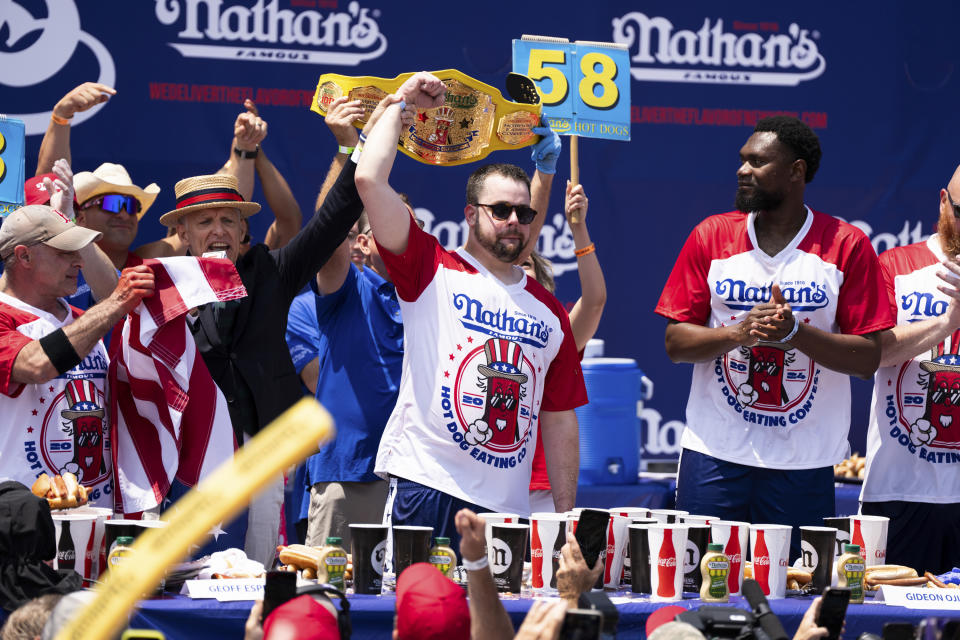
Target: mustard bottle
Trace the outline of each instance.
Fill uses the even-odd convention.
[[[838,587],[848,587],[851,592],[849,603],[864,603],[864,588],[865,562],[860,553],[860,545],[844,544],[843,548],[844,552],[837,562],[838,582]]]
[[[456,566],[456,554],[450,546],[450,539],[446,537],[436,537],[435,544],[429,551],[429,562],[447,577],[453,580]]]
[[[329,584],[342,591],[345,589],[345,574],[347,562],[347,555],[342,546],[342,537],[326,537],[326,543],[320,550],[321,556],[318,562],[317,577],[318,582]]]
[[[124,558],[130,553],[134,540],[133,536],[118,536],[111,546],[107,559],[108,568],[120,565],[124,562]]]
[[[730,570],[730,560],[723,552],[723,545],[719,543],[708,543],[707,552],[703,557],[700,566],[702,581],[700,595],[702,602],[729,602],[729,593],[727,581]]]

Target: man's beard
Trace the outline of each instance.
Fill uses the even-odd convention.
[[[757,187],[753,187],[752,193],[747,193],[741,188],[737,189],[735,200],[735,208],[739,211],[748,213],[753,212],[768,211],[779,207],[782,203],[784,199],[783,194],[763,190]]]
[[[941,211],[937,226],[937,231],[943,252],[950,258],[960,255],[960,235],[956,228],[957,220],[954,215],[952,207]]]
[[[473,226],[474,234],[479,244],[486,249],[499,260],[506,263],[514,264],[517,260],[525,245],[523,242],[519,242],[513,247],[508,246],[497,237],[493,235],[486,235],[481,226],[478,217]]]

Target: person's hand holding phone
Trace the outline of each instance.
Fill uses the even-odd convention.
[[[826,627],[819,626],[817,622],[820,614],[822,603],[822,597],[817,597],[806,611],[792,640],[814,640],[820,638],[826,638],[830,633]]]
[[[580,546],[575,536],[567,532],[567,543],[562,547],[557,576],[557,586],[560,596],[571,608],[575,608],[580,594],[590,590],[596,582],[603,570],[604,563],[603,558],[598,557],[593,568],[588,567],[581,552]]]

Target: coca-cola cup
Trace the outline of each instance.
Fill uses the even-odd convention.
[[[536,512],[531,515],[530,543],[531,555],[532,587],[536,593],[556,593],[557,589],[556,580],[556,573],[559,567],[559,562],[562,546],[566,543],[567,515],[562,513]]]
[[[629,517],[611,514],[607,528],[607,550],[604,562],[604,570],[602,575],[603,587],[607,589],[619,589],[621,584],[624,566],[624,559],[628,543],[628,533],[627,528],[631,522]]]
[[[684,515],[679,517],[679,522],[685,524],[695,524],[710,525],[714,521],[719,520],[719,518],[714,516],[694,515]]]
[[[96,523],[99,516],[95,513],[52,513],[56,536],[56,554],[53,565],[54,569],[65,569],[75,571],[81,575],[87,585],[95,578],[99,570],[99,542],[96,535]]]
[[[651,593],[651,586],[650,571],[651,567],[649,545],[648,530],[651,525],[660,523],[653,521],[642,523],[635,523],[628,526],[629,548],[629,568],[631,591],[635,593],[642,593],[647,594]]]
[[[690,513],[682,510],[660,509],[652,509],[650,512],[650,516],[662,523],[675,524],[673,523],[679,523],[678,517],[686,515]]]
[[[833,573],[834,559],[834,552],[837,530],[831,527],[807,526],[800,526],[801,554],[795,564],[798,568],[811,572],[813,589],[815,593],[822,593],[825,588],[830,586]]]
[[[730,570],[728,576],[728,588],[730,595],[740,595],[743,579],[746,556],[748,548],[750,527],[749,523],[737,521],[715,520],[711,522],[711,541],[722,544],[724,548],[724,554],[730,559]]]
[[[619,515],[633,519],[636,518],[649,518],[650,509],[639,507],[619,507],[609,509],[611,515]]]
[[[823,519],[826,527],[836,528],[836,537],[834,551],[834,567],[843,553],[843,545],[850,544],[850,519],[847,515],[843,517],[826,517]],[[838,586],[838,576],[835,572],[831,572],[831,586]]]
[[[382,587],[382,579],[389,526],[385,525],[371,524],[350,524],[350,530],[351,540],[350,544],[353,567],[353,585],[355,594],[380,594]]]
[[[567,519],[567,532],[575,534],[580,515],[581,509],[577,509],[568,511],[564,514]]]
[[[672,524],[659,523],[649,525],[647,530],[650,555],[650,565],[651,595],[653,601],[676,601],[682,599],[683,589],[683,556],[686,549],[688,526],[681,524]]]
[[[405,569],[413,564],[428,561],[432,539],[433,527],[425,526],[402,525],[393,527],[393,558],[394,574],[398,578]]]
[[[632,518],[629,527],[628,525],[627,546],[624,555],[624,568],[622,578],[622,584],[633,586],[632,571],[633,562],[632,557],[634,542],[628,529],[634,525],[640,525],[657,523],[658,521],[652,518]],[[649,593],[649,554],[648,545],[646,541],[646,529],[644,528],[642,548],[645,554],[643,557],[637,560],[637,564],[638,570],[645,576],[647,589],[644,593]]]
[[[93,563],[91,579],[95,579],[106,570],[105,524],[107,520],[113,517],[113,512],[110,508],[95,507],[87,505],[73,510],[70,513],[86,513],[96,516],[93,546],[95,547],[89,552],[85,551],[85,563],[86,561],[86,555],[91,555],[91,562]]]
[[[491,571],[498,591],[519,594],[521,590],[524,559],[524,554],[528,544],[529,525],[508,523],[492,524],[492,535],[488,542],[488,558]]]
[[[792,527],[788,525],[766,524],[750,525],[750,547],[753,566],[753,575],[767,599],[780,599],[785,597],[788,565]]]
[[[492,536],[492,525],[499,523],[518,523],[520,518],[518,514],[511,513],[489,512],[476,514],[485,521],[485,539],[489,542]]]
[[[706,524],[694,523],[683,523],[688,529],[688,537],[683,562],[683,570],[684,574],[683,587],[684,591],[700,593],[702,578],[700,568],[700,560],[706,553],[710,535],[710,526]]]
[[[867,567],[885,564],[889,518],[882,516],[860,515],[851,515],[850,520],[851,532],[851,544],[860,545],[861,553]]]

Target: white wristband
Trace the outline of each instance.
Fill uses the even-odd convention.
[[[363,146],[362,140],[355,148],[351,156],[351,160],[356,164],[359,162],[360,156],[362,152]]]
[[[464,558],[462,560],[462,565],[466,570],[471,571],[476,571],[484,569],[488,567],[489,563],[488,559],[485,554],[482,558],[476,561],[471,561]]]
[[[786,343],[795,337],[798,332],[800,324],[798,316],[794,316],[794,325],[791,331],[783,338],[778,342],[782,343]]]

